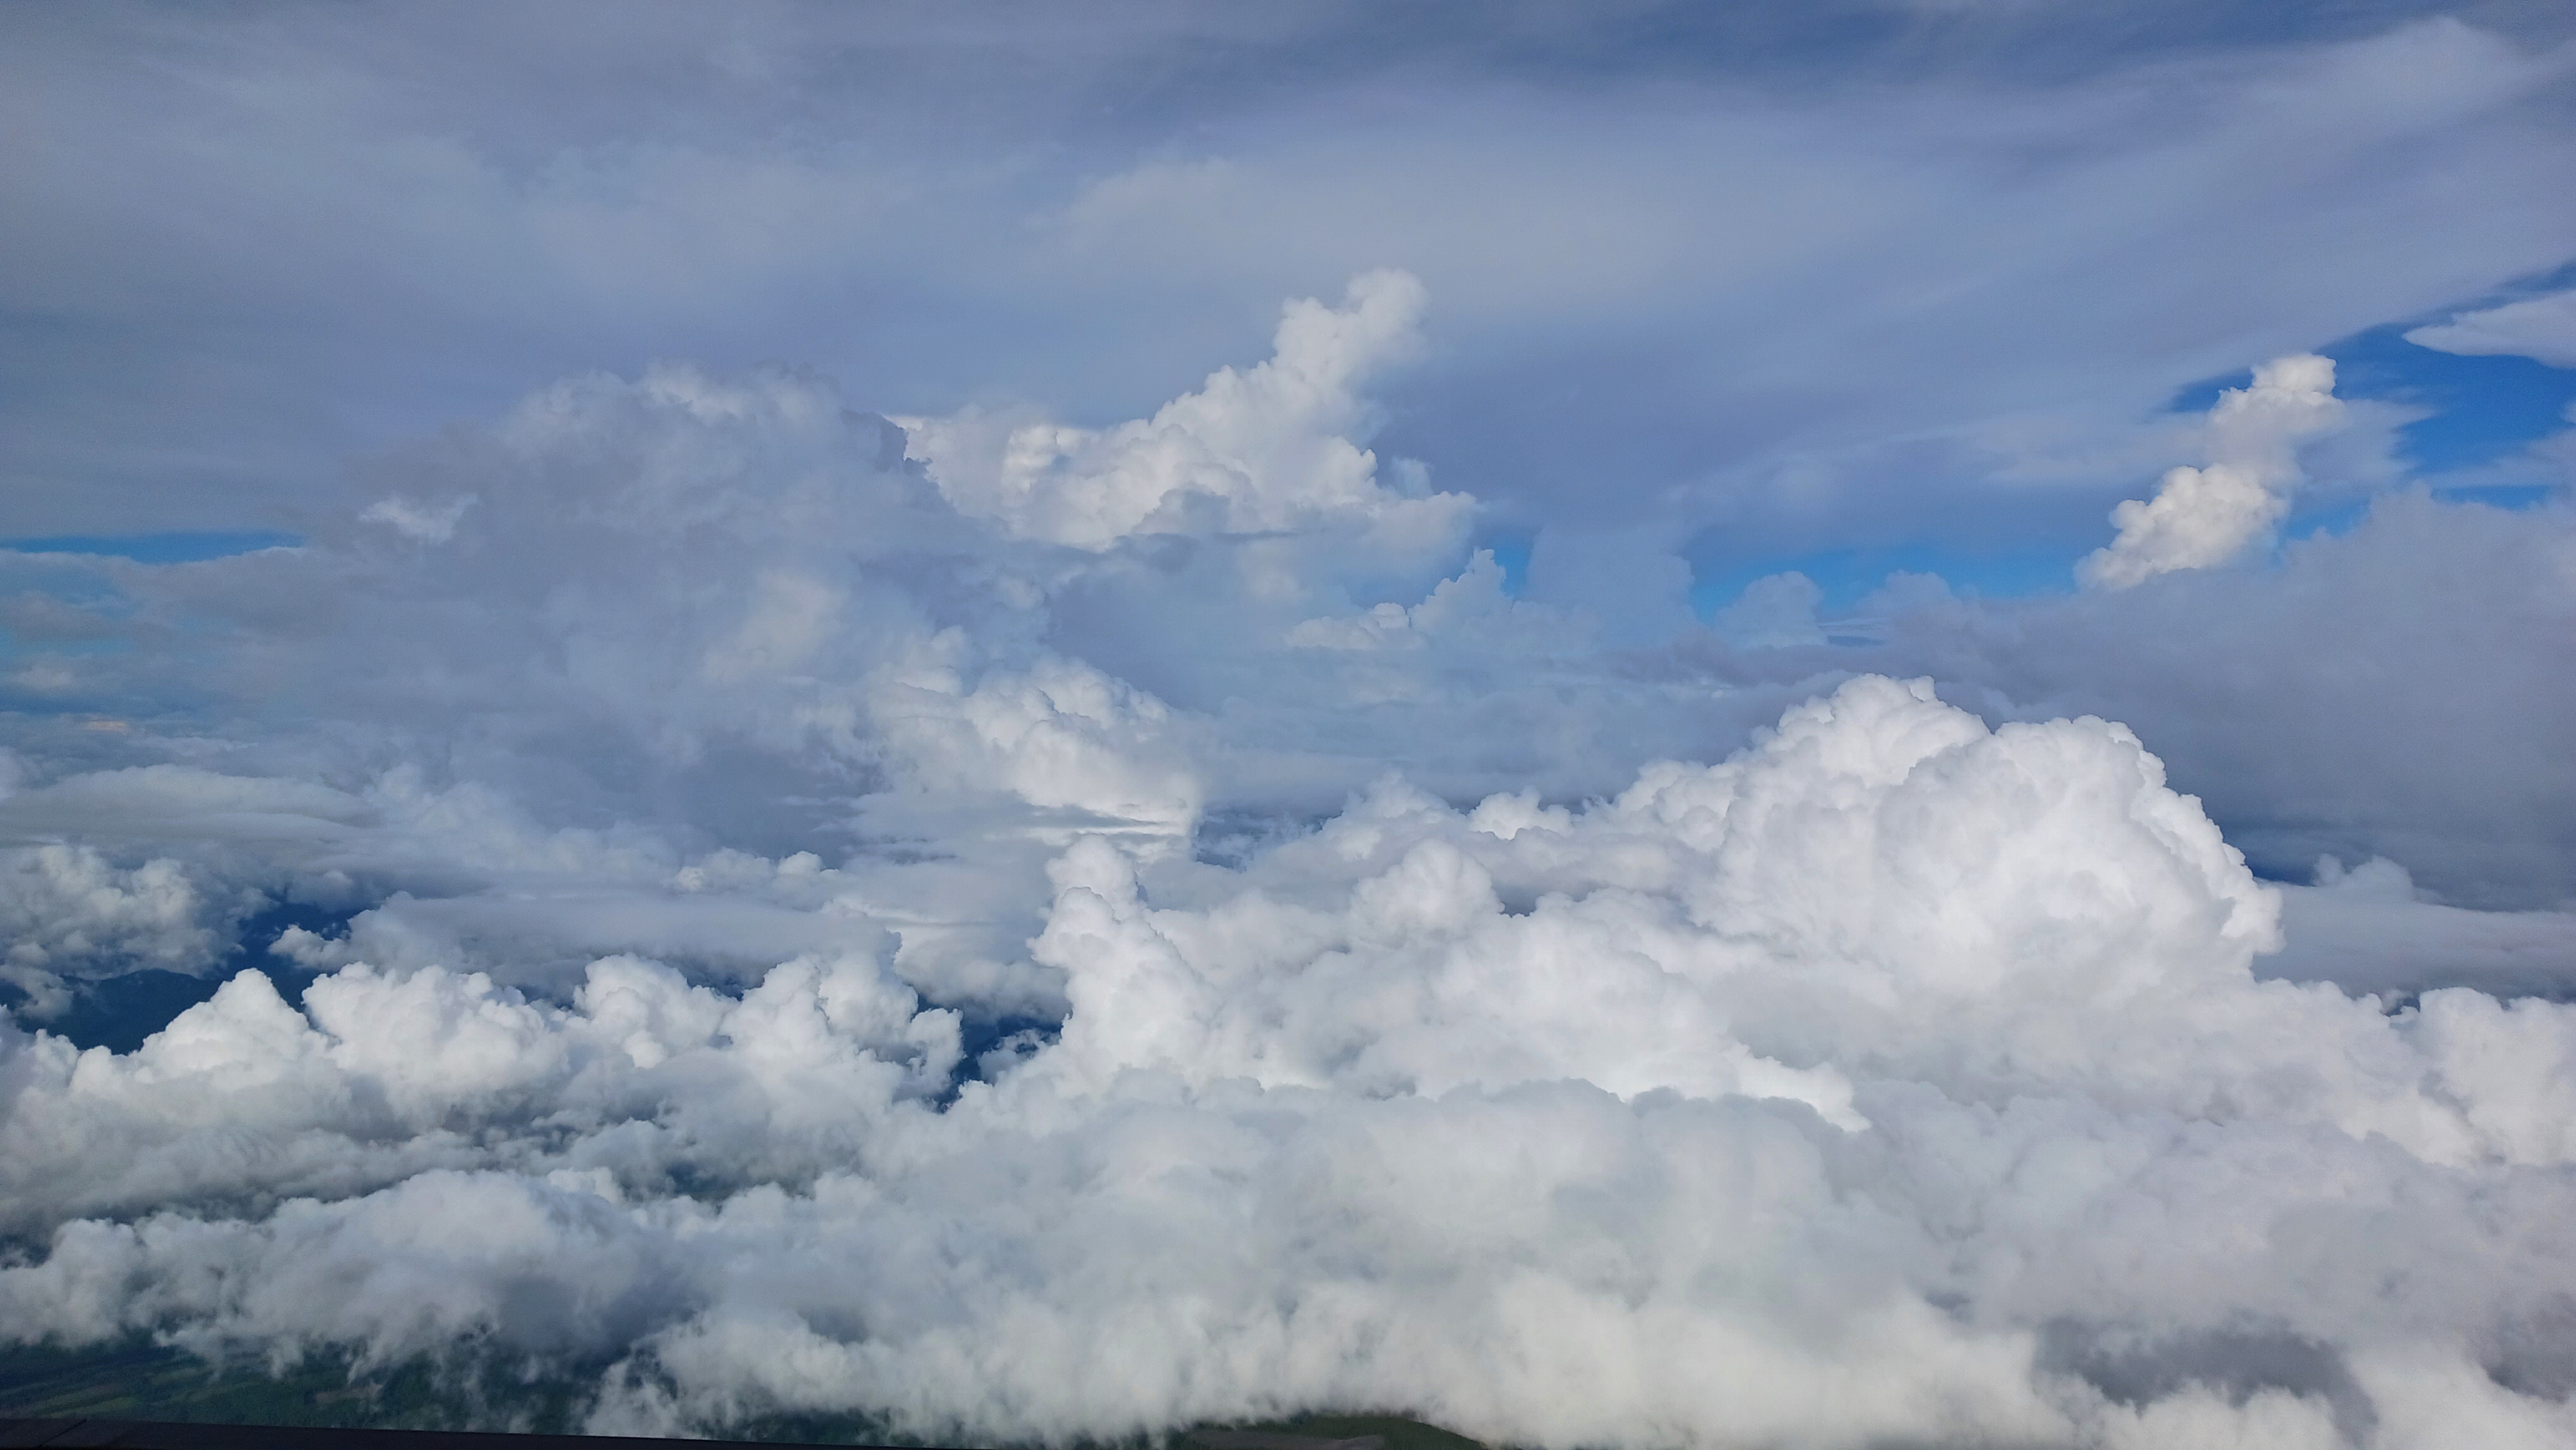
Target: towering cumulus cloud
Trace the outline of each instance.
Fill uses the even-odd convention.
[[[2086,585],[2124,589],[2158,574],[2225,563],[2268,534],[2288,511],[2287,492],[2300,478],[2291,449],[2296,440],[2334,425],[2342,410],[2333,395],[2334,363],[2318,355],[2281,358],[2256,369],[2250,388],[2226,390],[2206,423],[2211,459],[2205,467],[2178,466],[2166,473],[2152,499],[2123,501],[2111,516],[2120,531],[2113,543],[2087,557],[2077,571]]]
[[[1357,386],[1374,371],[1419,349],[1424,289],[1410,274],[1379,270],[1353,280],[1343,310],[1310,299],[1289,305],[1277,330],[1275,357],[1245,372],[1222,368],[1197,392],[1172,401],[1153,416],[1101,432],[1043,422],[1009,423],[976,415],[915,423],[912,443],[947,497],[969,516],[995,521],[1012,534],[1098,550],[1138,534],[1242,533],[1293,529],[1336,516],[1437,536],[1468,501],[1455,495],[1405,500],[1379,487],[1375,456],[1352,441],[1370,417]]]
[[[184,566],[65,561],[45,588],[118,650],[65,656],[89,730],[29,735],[17,791],[0,801],[0,907],[24,1001],[0,1033],[0,1342],[85,1348],[150,1337],[226,1364],[482,1365],[566,1385],[594,1430],[703,1433],[783,1415],[847,1416],[936,1442],[1073,1444],[1326,1408],[1407,1411],[1497,1443],[1533,1446],[2547,1446],[2576,1442],[2576,1007],[2437,985],[2400,999],[2270,976],[2285,904],[2128,727],[2081,713],[1988,723],[1921,678],[1817,670],[1794,687],[1719,686],[1660,657],[1602,649],[1583,615],[1514,598],[1473,536],[1478,502],[1368,448],[1368,377],[1419,347],[1421,286],[1380,272],[1283,314],[1273,355],[1135,421],[1097,429],[998,413],[890,422],[804,375],[587,377],[367,468],[341,516],[302,545]],[[2178,470],[2088,568],[2106,589],[2219,561],[2272,525],[2298,438],[2333,421],[2330,364],[2291,357],[2216,408],[2208,468]],[[259,959],[128,1053],[81,1047],[45,1025],[85,979],[142,966],[202,973],[237,946]],[[2288,919],[2434,921],[2384,861],[2306,889]]]

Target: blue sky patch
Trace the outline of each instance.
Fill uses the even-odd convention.
[[[1993,554],[1972,553],[1926,544],[1887,547],[1840,549],[1720,566],[1693,559],[1694,580],[1688,596],[1693,611],[1704,620],[1736,599],[1749,584],[1763,577],[1794,571],[1805,575],[1820,588],[1819,617],[1829,620],[1850,613],[1862,598],[1881,587],[1893,572],[1939,575],[1960,596],[2011,598],[2071,591],[2074,556],[2052,549]]]
[[[2566,268],[2479,303],[2369,328],[2317,349],[2337,363],[2336,392],[2341,398],[2395,401],[2431,410],[2431,415],[2400,429],[2400,454],[2422,473],[2433,475],[2472,468],[2508,457],[2531,443],[2570,427],[2566,411],[2576,400],[2576,371],[2517,356],[2478,356],[2447,353],[2406,341],[2407,331],[2461,314],[2576,285],[2576,268]],[[2250,369],[2196,382],[2177,392],[2168,407],[2182,413],[2205,412],[2225,389],[2248,386]]]
[[[106,535],[70,535],[0,540],[0,548],[24,554],[67,554],[123,558],[151,565],[202,562],[270,548],[296,546],[304,542],[299,536],[274,530],[254,530]]]
[[[1517,599],[1525,596],[1528,568],[1535,538],[1530,535],[1500,535],[1480,540],[1472,547],[1491,552],[1503,574],[1503,589],[1508,596]]]
[[[2336,395],[2346,399],[2380,399],[2432,409],[2431,415],[2399,429],[2401,456],[2422,472],[2435,474],[2471,468],[2507,457],[2536,440],[2567,429],[2566,407],[2576,400],[2576,372],[2520,357],[2452,355],[2405,341],[2403,333],[2424,324],[2413,321],[2373,328],[2318,350],[2337,362]],[[2249,386],[2251,369],[2197,382],[2176,394],[2169,407],[2180,413],[2204,413],[2225,389]]]

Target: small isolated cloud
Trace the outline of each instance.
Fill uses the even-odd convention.
[[[2439,351],[2465,355],[2499,355],[2527,357],[2556,367],[2576,368],[2576,289],[2459,315],[2447,323],[2419,327],[2404,334],[2407,341]]]
[[[430,506],[397,496],[380,500],[362,511],[359,516],[362,521],[384,524],[403,536],[420,542],[443,543],[453,536],[457,523],[476,500],[469,494],[437,506]]]
[[[23,689],[40,694],[55,694],[69,691],[80,683],[82,677],[66,661],[59,659],[39,659],[10,674],[9,680]]]
[[[1774,648],[1823,644],[1826,640],[1815,610],[1822,597],[1822,590],[1804,574],[1794,571],[1760,578],[1747,585],[1738,597],[1712,615],[1711,628],[1740,648]]]
[[[2333,397],[2334,363],[2313,354],[2280,358],[2257,368],[2250,388],[2226,390],[2211,411],[2205,428],[2210,460],[2206,467],[2176,467],[2165,475],[2152,499],[2123,501],[2112,513],[2119,537],[2078,564],[2078,577],[2087,587],[2121,589],[2174,570],[2205,568],[2232,560],[2268,534],[2288,510],[2288,493],[2300,479],[2292,445],[2340,423],[2343,406]]]

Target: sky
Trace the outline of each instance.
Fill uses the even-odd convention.
[[[154,1340],[226,1366],[432,1365],[564,1384],[593,1431],[718,1434],[784,1416],[845,1416],[940,1444],[1061,1445],[1325,1409],[1398,1411],[1522,1447],[2576,1444],[2576,736],[2576,16],[2533,3],[2232,5],[1879,0],[1810,5],[567,4],[0,7],[0,688],[0,1344],[80,1350]]]

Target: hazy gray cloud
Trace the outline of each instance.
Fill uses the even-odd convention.
[[[1988,609],[1941,607],[1897,631],[1894,654],[2019,717],[2090,710],[2136,727],[2249,852],[2276,874],[2301,880],[2318,855],[2394,858],[2448,900],[2483,906],[2565,906],[2576,878],[2576,841],[2565,826],[2576,786],[2549,723],[2576,705],[2576,577],[2569,570],[2576,520],[2563,500],[2522,512],[2438,501],[2419,491],[2384,495],[2350,531],[2290,544],[2276,568],[2173,575],[2127,592]]]
[[[2564,260],[2564,49],[2495,22],[2311,16],[2246,34],[2240,19],[2146,16],[2098,54],[2049,6],[1927,18],[1873,5],[1793,23],[1714,22],[1668,6],[1581,18],[1543,6],[1461,27],[1319,6],[1246,22],[1149,7],[1065,17],[746,6],[725,20],[670,10],[453,11],[439,17],[288,6],[216,20],[139,7],[21,18],[10,89],[42,120],[0,232],[22,338],[7,466],[29,532],[300,525],[341,455],[502,406],[561,374],[688,356],[725,371],[783,357],[826,367],[874,409],[942,415],[966,400],[1039,402],[1083,427],[1139,416],[1257,338],[1277,297],[1321,292],[1370,267],[1405,267],[1438,297],[1440,347],[1395,395],[1389,446],[1440,464],[1522,525],[1722,527],[1753,541],[1794,537],[1802,505],[2045,534],[2068,552],[2133,477],[2084,478],[2079,508],[2036,516],[1985,486],[2010,449],[1940,481],[1887,476],[1871,453],[1922,435],[2003,437],[2003,417],[2136,416],[2181,385],[2473,294]]]

